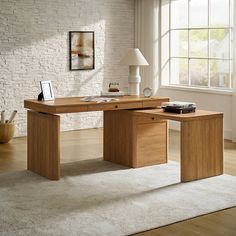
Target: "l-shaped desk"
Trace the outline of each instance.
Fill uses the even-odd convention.
[[[27,169],[51,180],[60,180],[60,116],[57,114],[96,111],[104,111],[104,152],[106,149],[104,160],[111,161],[122,164],[123,160],[113,159],[111,150],[115,144],[114,152],[119,148],[114,140],[111,140],[114,135],[107,137],[110,129],[116,135],[116,130],[125,123],[118,117],[126,117],[127,127],[129,127],[130,117],[128,112],[134,113],[135,117],[146,117],[144,122],[153,122],[155,119],[160,120],[176,120],[181,122],[181,180],[182,182],[223,174],[223,114],[218,112],[197,111],[196,113],[192,114],[181,115],[165,113],[157,109],[163,102],[169,101],[168,97],[153,97],[147,98],[140,96],[125,96],[113,101],[103,103],[89,102],[82,101],[80,97],[57,98],[53,101],[38,101],[34,99],[24,101],[24,107],[28,109],[27,116]],[[129,166],[136,167],[135,165],[123,163]],[[122,137],[116,136],[116,139],[122,140]],[[131,130],[124,135],[130,135]],[[129,137],[135,138],[133,134]],[[127,146],[128,149],[133,147]]]

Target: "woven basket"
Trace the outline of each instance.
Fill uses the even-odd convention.
[[[13,123],[0,123],[0,143],[7,143],[13,138],[15,130],[15,124]]]

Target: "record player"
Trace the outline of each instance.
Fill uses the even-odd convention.
[[[165,112],[171,112],[180,114],[183,113],[188,113],[195,112],[196,108],[196,103],[188,102],[172,101],[174,102],[166,102],[162,103],[162,106],[161,106]]]

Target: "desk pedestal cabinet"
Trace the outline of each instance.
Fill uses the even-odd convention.
[[[163,120],[159,120],[155,117],[137,116],[135,110],[122,110],[118,111],[104,111],[104,160],[110,161],[119,164],[135,168],[140,167],[157,164],[166,163],[167,161],[167,140],[168,142],[167,133],[167,121]]]

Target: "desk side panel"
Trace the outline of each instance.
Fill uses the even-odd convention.
[[[223,174],[223,118],[210,119],[189,121],[190,122],[182,122],[181,125],[181,179],[183,182],[205,178],[218,175]]]
[[[60,177],[60,117],[56,115],[44,114],[32,111],[28,111],[27,116],[27,169],[51,180],[58,180]]]

